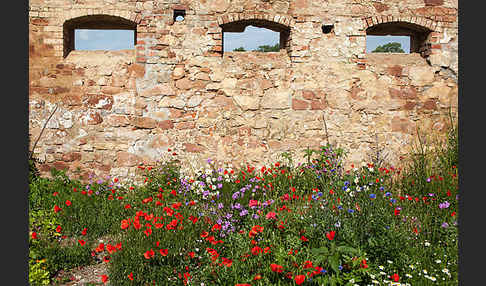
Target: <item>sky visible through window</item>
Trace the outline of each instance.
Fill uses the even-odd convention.
[[[134,30],[99,30],[75,29],[75,50],[109,50],[134,49]],[[246,27],[245,31],[241,33],[224,32],[224,51],[233,51],[234,48],[244,47],[247,51],[256,49],[262,45],[274,45],[279,42],[279,33],[268,29],[255,27],[250,25]],[[378,46],[391,42],[399,42],[406,53],[410,53],[410,37],[406,36],[366,36],[366,52],[369,53]]]
[[[245,28],[245,31],[240,33],[230,32],[225,32],[223,36],[224,39],[223,44],[223,51],[232,51],[236,48],[243,47],[246,51],[255,50],[260,46],[265,45],[273,46],[280,42],[280,33],[268,29],[255,27],[250,25]]]
[[[75,29],[75,50],[111,50],[134,49],[134,30],[105,30]]]
[[[408,36],[378,36],[368,35],[370,36],[366,36],[366,53],[370,53],[379,46],[381,46],[385,44],[393,42],[397,42],[400,43],[402,48],[405,52],[406,53],[410,53],[410,37]]]

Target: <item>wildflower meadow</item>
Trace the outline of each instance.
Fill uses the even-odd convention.
[[[206,164],[191,174],[184,173],[175,150],[167,149],[168,159],[155,166],[139,166],[138,171],[142,184],[121,183],[118,178],[92,178],[87,183],[69,178],[61,171],[52,170],[52,178],[38,177],[33,164],[30,178],[29,203],[29,280],[32,285],[58,285],[65,282],[53,279],[58,271],[96,264],[106,264],[109,273],[98,278],[98,285],[387,285],[458,285],[458,271],[458,147],[457,127],[450,129],[446,139],[431,145],[422,138],[400,168],[378,161],[349,166],[342,164],[347,151],[328,144],[316,150],[306,149],[304,162],[292,162],[292,153],[282,153],[281,160],[265,166],[244,165],[237,167],[207,159]]]

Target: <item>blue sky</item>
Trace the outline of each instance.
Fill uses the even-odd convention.
[[[111,50],[130,49],[134,49],[134,30],[97,30],[79,29],[75,29],[75,50]]]
[[[134,49],[134,30],[97,30],[77,29],[75,32],[75,50],[94,50],[98,49],[107,50]],[[243,33],[234,33],[224,32],[224,51],[231,51],[236,48],[243,47],[247,50],[257,49],[261,45],[274,45],[279,42],[279,33],[267,29],[251,26],[247,26]],[[375,49],[378,45],[382,45],[391,42],[400,42],[405,52],[409,52],[410,46],[410,39],[406,36],[367,36],[366,43],[366,52],[368,53]]]
[[[366,36],[366,53],[369,53],[377,47],[377,46],[385,44],[391,42],[397,42],[401,43],[402,49],[407,53],[409,53],[410,47],[410,38],[407,36]]]

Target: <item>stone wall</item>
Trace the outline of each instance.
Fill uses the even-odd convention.
[[[45,175],[51,167],[68,170],[68,174],[106,176],[132,177],[139,163],[153,164],[167,153],[168,148],[175,150],[183,158],[193,161],[213,160],[231,162],[236,166],[243,162],[261,165],[276,160],[280,153],[291,150],[301,158],[306,147],[316,148],[329,142],[348,150],[347,163],[357,163],[367,160],[372,146],[378,145],[389,150],[389,159],[393,162],[408,152],[419,126],[424,132],[443,131],[449,123],[449,111],[457,118],[458,31],[457,0],[390,0],[386,1],[350,0],[313,1],[309,0],[205,0],[195,1],[75,0],[30,0],[29,5],[29,128],[32,145],[52,111],[57,108],[36,146],[34,156],[42,162],[40,168]],[[103,16],[137,28],[135,50],[117,51],[77,51],[70,48],[70,28],[76,23],[91,19],[103,22]],[[222,52],[223,29],[230,26],[234,30],[248,22],[289,29],[290,34],[280,52]],[[427,33],[416,54],[365,54],[366,30],[385,23],[390,27],[409,25]],[[183,22],[173,20],[174,9],[187,11]],[[322,25],[332,27],[328,34],[323,32]]]

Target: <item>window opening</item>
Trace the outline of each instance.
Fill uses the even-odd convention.
[[[325,34],[327,34],[331,33],[334,27],[334,25],[330,24],[323,24],[321,28],[322,28],[322,32]]]
[[[420,53],[424,56],[427,56],[430,45],[427,41],[429,35],[431,31],[430,29],[414,24],[405,22],[391,22],[389,23],[381,23],[368,28],[366,31],[366,53],[371,53],[381,46],[378,50],[378,52],[400,52],[399,48],[403,49],[403,53]],[[392,43],[398,43],[401,45],[395,44],[389,44]]]
[[[287,49],[289,45],[289,41],[290,29],[287,27],[278,23],[261,20],[246,20],[242,21],[238,21],[222,25],[223,31],[223,52],[234,51],[248,51],[271,52],[277,52],[283,49]]]
[[[66,21],[63,26],[63,44],[64,58],[68,55],[71,50],[106,50],[129,49],[134,49],[136,42],[136,23],[121,17],[106,15],[89,15],[79,17]]]
[[[186,11],[184,10],[179,10],[175,9],[173,14],[173,18],[174,22],[179,22],[184,21],[186,15]]]

